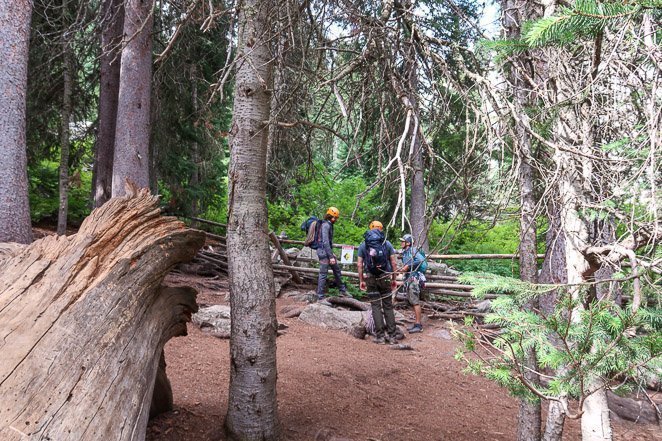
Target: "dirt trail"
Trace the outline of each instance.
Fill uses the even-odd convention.
[[[367,340],[358,340],[342,332],[320,329],[304,323],[297,318],[279,318],[287,327],[286,334],[278,337],[278,396],[284,439],[291,441],[315,440],[321,432],[332,433],[339,437],[355,441],[471,441],[514,440],[516,431],[517,402],[491,381],[462,373],[463,365],[452,358],[458,343],[450,339],[448,322],[426,320],[424,333],[407,336],[405,342],[414,347],[411,351],[394,350]],[[148,441],[202,441],[223,439],[220,431],[227,404],[227,388],[229,380],[229,342],[203,334],[189,323],[189,336],[172,339],[166,347],[167,372],[173,386],[175,410],[154,420],[148,430]],[[627,422],[615,422],[615,441],[643,441],[662,440],[658,428],[637,426]],[[200,280],[179,278],[179,282],[188,283],[201,291],[197,301],[202,304],[225,304],[226,290],[210,289]],[[566,425],[564,440],[580,440],[578,421],[569,421]],[[287,298],[278,298],[277,311],[295,301]]]

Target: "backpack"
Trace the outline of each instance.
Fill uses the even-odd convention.
[[[306,232],[306,237],[304,241],[304,246],[308,246],[312,249],[317,249],[319,246],[319,241],[321,233],[321,220],[315,216],[311,216],[301,224],[301,229]]]
[[[384,273],[391,271],[389,259],[389,255],[384,234],[381,230],[374,229],[366,232],[364,235],[366,249],[365,266],[367,271],[376,276],[382,275]]]
[[[425,273],[428,268],[428,262],[424,252],[422,249],[418,249],[415,253],[413,253],[414,257],[413,258],[414,262],[419,261],[417,262],[421,262],[418,265],[414,270],[419,272],[421,273]]]

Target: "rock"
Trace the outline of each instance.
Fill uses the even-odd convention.
[[[287,275],[289,276],[282,276],[274,277],[275,291],[275,296],[278,297],[280,296],[282,288],[288,283],[292,280],[292,275]]]
[[[219,338],[230,338],[230,307],[223,305],[215,305],[201,309],[192,316],[192,322],[198,326],[204,332]]]
[[[290,259],[296,259],[299,255],[300,252],[298,248],[292,247],[293,248],[288,248],[284,250],[287,255]]]
[[[482,313],[486,313],[490,311],[491,311],[491,301],[489,300],[484,300],[474,305],[473,304],[473,308],[477,311],[476,312]]]
[[[428,334],[434,337],[446,340],[450,340],[452,339],[451,335],[448,330],[444,329],[440,329],[434,331]]]
[[[314,290],[305,291],[297,290],[286,290],[283,295],[286,297],[290,297],[299,302],[309,302],[317,297]]]
[[[314,265],[310,265],[314,262],[304,262],[298,260],[300,258],[304,258],[313,259],[317,260],[317,252],[309,247],[304,247],[298,252],[297,259],[294,263],[294,266],[305,267],[311,267]]]
[[[359,311],[350,311],[338,310],[331,307],[315,303],[305,307],[298,318],[303,321],[312,325],[327,329],[336,329],[351,332],[353,328],[360,326],[364,326],[363,321],[363,314]]]
[[[657,414],[653,406],[649,401],[642,399],[638,399],[631,397],[621,397],[608,390],[607,394],[609,410],[623,419],[637,423],[646,424],[660,424]],[[657,405],[662,404],[658,402]]]
[[[297,317],[300,315],[304,308],[304,306],[298,305],[289,305],[284,307],[283,307],[280,312],[281,316],[285,318],[290,318]]]
[[[460,275],[460,272],[452,269],[446,264],[430,261],[428,268],[429,273],[439,275],[456,276]]]

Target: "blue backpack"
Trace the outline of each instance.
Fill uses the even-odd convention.
[[[412,270],[422,273],[425,273],[428,268],[428,262],[424,252],[422,249],[414,249],[415,252],[412,252],[413,258],[414,263],[418,262],[418,266]]]
[[[304,241],[304,246],[308,246],[312,249],[318,249],[321,236],[321,220],[315,216],[311,216],[301,224],[301,230],[306,232],[306,237]]]
[[[374,229],[366,232],[364,236],[366,248],[365,265],[366,270],[375,276],[379,276],[392,270],[390,266],[388,250],[386,244],[385,237],[382,231],[378,229]]]

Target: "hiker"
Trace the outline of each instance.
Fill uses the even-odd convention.
[[[411,234],[405,234],[400,240],[403,251],[402,256],[403,267],[399,271],[405,274],[403,283],[407,294],[407,300],[413,307],[415,318],[415,322],[412,326],[408,328],[409,333],[415,333],[422,332],[420,297],[421,288],[425,281],[424,271],[427,266],[424,255],[413,246],[413,238]]]
[[[375,326],[375,335],[373,342],[380,344],[388,343],[392,344],[396,343],[396,328],[392,298],[392,291],[396,289],[396,274],[394,270],[396,267],[395,250],[391,243],[385,239],[382,222],[374,221],[369,224],[369,229],[364,235],[364,240],[358,248],[358,272],[361,290],[366,291],[371,305],[372,314]],[[384,330],[384,319],[386,323],[386,336]]]
[[[320,264],[317,291],[317,301],[328,306],[332,306],[325,298],[324,293],[327,277],[328,268],[331,267],[334,275],[336,285],[340,291],[340,295],[344,297],[348,296],[346,287],[341,278],[341,271],[335,255],[332,250],[333,244],[333,238],[334,224],[339,218],[339,210],[335,207],[329,207],[325,215],[323,220],[318,223],[317,228],[319,231],[319,240],[316,248],[317,254]]]

